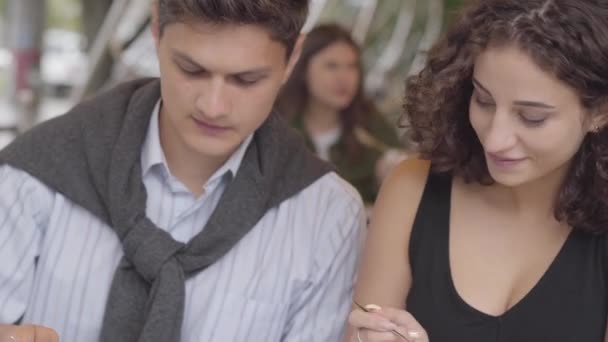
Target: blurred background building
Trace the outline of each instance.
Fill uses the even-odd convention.
[[[149,10],[153,0],[0,0],[0,148],[17,135],[38,122],[63,113],[80,99],[118,82],[136,77],[158,75],[158,68],[149,27]],[[453,17],[454,13],[467,0],[312,0],[309,20],[304,31],[324,22],[337,22],[351,30],[354,37],[363,46],[366,75],[365,89],[383,113],[393,120],[399,115],[404,89],[404,80],[407,75],[417,72],[424,62],[424,51],[430,47]]]

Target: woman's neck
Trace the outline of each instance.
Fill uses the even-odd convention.
[[[529,218],[536,217],[540,219],[545,218],[553,219],[556,200],[568,170],[568,164],[540,178],[516,187],[508,187],[497,184],[491,187],[496,191],[493,191],[498,201],[507,208],[511,209],[515,215]]]
[[[306,129],[311,135],[320,134],[337,129],[341,125],[340,118],[340,112],[335,109],[317,102],[311,101],[306,108],[303,117],[303,122]]]

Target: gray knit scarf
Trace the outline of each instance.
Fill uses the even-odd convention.
[[[109,342],[128,342],[179,341],[184,309],[186,278],[205,269],[224,255],[272,208],[299,192],[326,173],[331,169],[310,154],[300,139],[277,114],[272,114],[256,132],[236,175],[227,187],[204,229],[186,244],[174,240],[166,231],[159,228],[146,216],[146,190],[142,180],[140,155],[152,111],[160,96],[160,82],[154,78],[126,83],[79,105],[65,115],[41,124],[21,136],[0,152],[0,164],[6,163],[25,171],[99,218],[111,227],[122,242],[124,256],[115,272],[106,307],[100,341]]]

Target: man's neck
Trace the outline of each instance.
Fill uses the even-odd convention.
[[[182,141],[177,133],[172,131],[169,125],[162,123],[162,114],[159,119],[159,131],[161,147],[165,156],[171,174],[184,184],[192,194],[198,197],[203,194],[203,188],[208,181],[217,170],[229,159],[230,155],[220,158],[206,157],[189,148],[186,143]]]

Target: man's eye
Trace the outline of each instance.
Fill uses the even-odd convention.
[[[186,66],[178,64],[178,68],[185,74],[191,76],[197,76],[205,73],[205,70],[201,68],[192,66]]]
[[[257,83],[259,80],[258,78],[252,79],[247,78],[243,77],[234,77],[234,81],[239,85],[244,86],[251,86]]]

